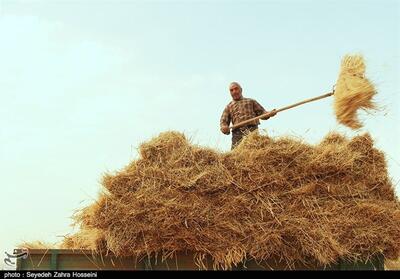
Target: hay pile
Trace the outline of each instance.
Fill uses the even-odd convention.
[[[388,178],[384,155],[373,147],[373,142],[368,134],[349,140],[337,134],[330,134],[317,145],[313,146],[296,139],[288,138],[275,139],[255,133],[250,134],[233,152],[221,153],[209,149],[191,145],[183,134],[176,132],[166,132],[140,146],[140,159],[134,161],[117,173],[105,175],[102,183],[105,189],[96,203],[82,210],[75,217],[82,231],[66,240],[63,247],[94,249],[102,252],[109,251],[118,256],[141,256],[159,254],[166,256],[182,250],[197,251],[196,259],[200,266],[206,255],[211,255],[216,268],[230,268],[245,259],[261,260],[276,257],[286,262],[289,268],[294,262],[315,263],[327,265],[340,259],[365,260],[383,252],[386,258],[395,259],[400,255],[400,204],[395,195],[393,186]]]
[[[357,119],[357,110],[360,109],[369,110],[377,108],[372,100],[377,91],[374,86],[365,76],[365,65],[363,57],[360,55],[346,55],[342,60],[341,68],[338,80],[336,85],[334,107],[335,112],[338,122],[353,129],[357,129],[362,127],[362,123]]]

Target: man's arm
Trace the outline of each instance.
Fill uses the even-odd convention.
[[[229,107],[227,105],[223,112],[220,119],[220,129],[222,133],[229,135],[230,131],[229,127],[231,120],[231,116],[229,111]]]
[[[254,100],[253,106],[254,108],[254,110],[257,116],[259,116],[266,113],[268,112],[263,108],[263,106],[258,103],[258,102]],[[269,119],[269,117],[268,117],[264,117],[260,119],[265,120]]]
[[[265,110],[258,102],[254,100],[254,110],[257,116],[267,113],[269,112]],[[275,115],[277,115],[275,114],[277,113],[273,114],[269,116],[261,118],[262,120],[266,120]],[[272,112],[276,111],[274,110],[270,111]]]

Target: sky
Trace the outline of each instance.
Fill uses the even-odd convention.
[[[184,132],[194,143],[226,151],[230,149],[230,137],[219,132],[219,118],[230,98],[228,86],[232,80],[242,84],[244,97],[254,98],[268,110],[285,106],[309,98],[330,92],[337,79],[341,58],[348,53],[363,54],[367,67],[367,77],[373,81],[378,91],[376,99],[382,110],[374,114],[360,113],[365,125],[360,131],[353,131],[336,123],[331,99],[326,99],[283,112],[261,124],[260,128],[273,137],[290,135],[303,138],[310,143],[318,143],[328,132],[337,131],[350,137],[367,132],[371,134],[377,147],[385,153],[390,176],[400,196],[399,106],[400,102],[400,2],[395,0],[266,1],[238,1],[232,0],[202,1],[82,1],[32,1],[0,0],[0,168],[1,172],[0,215],[2,222],[0,229],[0,269],[5,268],[2,257],[20,242],[38,240],[49,242],[59,241],[73,230],[71,216],[75,210],[95,200],[100,189],[100,181],[103,173],[117,171],[136,158],[138,145],[164,131],[173,130]]]

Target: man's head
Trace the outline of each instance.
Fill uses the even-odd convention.
[[[229,86],[229,90],[232,97],[234,101],[240,100],[242,97],[242,88],[239,83],[235,82],[231,82]]]

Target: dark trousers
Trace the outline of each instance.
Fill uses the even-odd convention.
[[[249,125],[251,126],[246,126],[239,128],[236,129],[232,131],[232,141],[231,150],[233,150],[241,141],[244,136],[253,131],[258,129],[258,126],[256,125]]]

